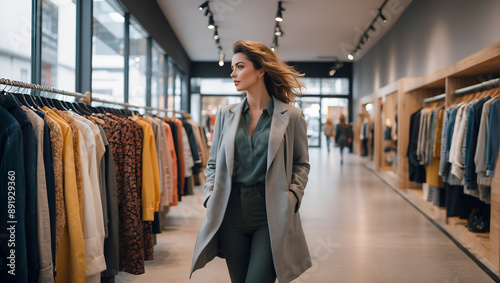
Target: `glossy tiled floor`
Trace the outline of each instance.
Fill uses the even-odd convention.
[[[306,236],[313,261],[313,267],[293,282],[319,283],[324,282],[432,282],[447,283],[470,282],[494,282],[491,278],[449,239],[433,225],[420,213],[370,171],[363,166],[360,158],[349,154],[341,167],[338,152],[334,150],[328,153],[326,149],[310,148],[311,173],[301,209],[301,215]],[[224,260],[217,258],[202,269],[197,271],[189,281],[189,273],[193,250],[198,228],[204,215],[203,194],[200,186],[194,196],[185,197],[180,205],[171,209],[168,215],[167,231],[158,236],[158,242],[155,248],[155,260],[146,263],[146,273],[139,276],[120,273],[116,282],[196,282],[211,283],[230,282]]]

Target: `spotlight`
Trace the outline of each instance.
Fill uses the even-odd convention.
[[[331,69],[329,72],[329,76],[335,76],[333,75],[337,72],[336,71],[335,69]]]
[[[278,36],[275,35],[273,41],[273,47],[277,48],[278,46]]]
[[[209,1],[206,1],[203,3],[198,7],[200,11],[201,11],[207,7],[208,7]]]
[[[214,29],[214,35],[213,36],[214,40],[218,40],[219,39],[218,30],[216,26]]]
[[[352,61],[354,58],[353,54],[349,53],[347,57],[348,57],[348,59]]]
[[[224,66],[224,53],[221,49],[219,52],[220,61],[219,59],[219,66],[222,66],[220,67]]]
[[[220,39],[218,37],[215,41],[216,44],[219,44],[220,43]]]
[[[381,10],[379,10],[380,17],[385,24],[387,22],[387,18],[383,15]]]
[[[206,9],[204,13],[204,16],[206,16],[210,14],[211,14],[211,13],[210,9]]]
[[[209,18],[208,29],[213,29],[215,28],[214,24],[214,20],[212,15],[210,15]]]
[[[354,55],[359,56],[360,52],[358,48],[356,51],[355,49]]]
[[[370,26],[369,29],[374,32],[377,30],[373,27],[375,26]]]
[[[279,1],[278,4],[278,8],[277,13],[275,19],[275,21],[280,22],[284,21],[283,20],[282,10],[283,11],[285,10],[282,7],[282,1]]]
[[[276,24],[275,31],[275,35],[277,36],[281,36],[283,33],[278,22]]]

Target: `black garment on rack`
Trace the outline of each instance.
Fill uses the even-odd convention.
[[[418,111],[411,115],[409,132],[410,134],[409,139],[409,143],[407,151],[408,163],[409,176],[409,180],[419,183],[426,183],[426,174],[425,167],[419,164],[419,161],[417,157],[418,135],[420,123],[420,118],[421,112],[420,114],[421,108]]]
[[[26,189],[25,202],[26,207],[25,214],[26,236],[27,265],[28,273],[28,282],[36,282],[38,279],[38,272],[40,265],[38,253],[37,226],[37,184],[36,180],[37,168],[36,140],[33,128],[31,122],[25,112],[17,103],[12,96],[7,96],[3,102],[2,105],[18,122],[22,132],[24,168]],[[16,201],[17,199],[17,191],[16,193]],[[19,264],[15,266],[18,268]]]
[[[391,135],[392,131],[392,127],[388,126],[387,126],[384,133],[384,140],[390,140],[392,139]]]
[[[0,180],[1,184],[8,184],[0,186],[0,207],[3,211],[0,215],[0,282],[28,282],[27,257],[26,251],[25,212],[25,202],[26,196],[22,144],[23,139],[21,129],[15,118],[5,109],[1,105],[5,100],[4,94],[0,94]],[[15,227],[15,238],[16,242],[15,251],[16,265],[15,272],[15,277],[9,274],[8,271],[13,269],[8,266],[11,247],[8,246],[9,234],[8,228]],[[7,213],[8,203],[8,195],[12,185],[15,190],[15,206],[16,210],[14,214]],[[15,221],[18,223],[11,224],[7,221]],[[10,183],[14,177],[15,184]],[[18,160],[12,163],[11,160]],[[8,218],[12,215],[15,218]],[[9,180],[9,172],[11,177]]]
[[[173,138],[175,147],[175,151],[177,155],[177,169],[178,167],[177,174],[177,178],[178,182],[177,185],[178,197],[178,201],[181,201],[182,196],[182,192],[181,171],[181,165],[179,155],[179,142],[183,142],[178,140],[178,128],[176,123],[174,122],[168,121],[170,122],[167,122],[171,128]]]
[[[446,207],[447,217],[452,217],[457,216],[462,219],[468,218],[473,208],[481,207],[486,204],[477,198],[473,196],[467,195],[464,192],[464,186],[455,186],[445,183],[445,187],[446,191],[445,195],[446,199]]]
[[[185,121],[181,119],[184,128],[185,128],[188,138],[192,155],[195,164],[192,168],[193,175],[196,175],[200,173],[201,165],[201,160],[198,153],[198,148],[196,142],[195,136],[193,130],[192,125]]]

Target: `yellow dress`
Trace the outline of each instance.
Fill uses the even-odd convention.
[[[137,119],[136,121],[143,129],[144,136],[142,144],[143,148],[142,159],[142,169],[143,173],[142,182],[142,209],[143,221],[154,221],[154,212],[159,211],[160,203],[161,186],[159,168],[154,134],[150,122],[143,119]]]
[[[76,283],[85,283],[85,251],[82,226],[82,220],[80,216],[79,202],[77,189],[76,172],[74,160],[74,154],[72,132],[68,123],[61,118],[53,111],[44,106],[44,112],[59,124],[61,128],[63,136],[63,163],[64,185],[64,199],[66,210],[66,224],[64,228],[60,246],[56,256],[56,283],[63,283],[67,282]]]

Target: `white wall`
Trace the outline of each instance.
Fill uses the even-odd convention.
[[[362,58],[353,64],[353,95],[355,100],[371,93],[375,90],[404,77],[421,77],[450,65],[500,40],[500,1],[496,0],[413,0],[403,14],[391,28]],[[355,103],[354,108],[354,114],[358,115],[360,106]]]

